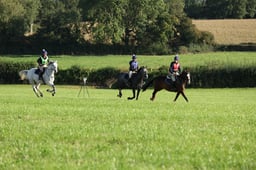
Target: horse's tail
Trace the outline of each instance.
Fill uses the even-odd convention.
[[[21,70],[23,71],[19,71],[20,80],[22,80],[26,79],[28,71],[29,70]]]
[[[155,78],[154,78],[148,82],[142,87],[142,91],[145,91],[153,82]]]

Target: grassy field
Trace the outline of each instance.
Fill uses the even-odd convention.
[[[196,67],[196,66],[219,67],[225,67],[227,66],[232,67],[236,67],[241,68],[249,66],[256,66],[256,52],[213,52],[212,53],[190,54],[180,55],[180,62],[183,68]],[[132,59],[130,55],[124,55],[120,56],[116,55],[98,56],[53,56],[49,55],[51,60],[57,60],[59,64],[59,69],[65,69],[69,68],[74,65],[77,65],[88,69],[97,69],[105,67],[112,67],[127,71],[129,66],[128,62]],[[140,66],[146,66],[150,69],[157,69],[162,66],[168,66],[173,59],[174,55],[164,56],[157,56],[137,55]],[[36,62],[37,56],[26,55],[22,56],[0,56],[0,61],[28,62],[28,61],[32,62]]]
[[[223,20],[193,20],[193,24],[195,24],[198,29],[204,31],[208,31],[212,33],[214,35],[216,43],[221,44],[231,44],[252,43],[256,43],[256,19],[225,19]]]
[[[81,94],[78,98],[79,86],[57,86],[57,95],[53,97],[45,93],[45,98],[35,98],[30,85],[0,85],[0,169],[135,169],[256,169],[256,134],[256,117],[255,113],[256,103],[256,88],[234,89],[187,89],[186,94],[190,101],[188,104],[183,98],[179,98],[176,103],[172,102],[176,94],[163,91],[159,93],[153,103],[149,99],[153,90],[149,89],[142,93],[138,101],[129,101],[125,98],[132,94],[130,90],[124,90],[124,98],[120,99],[116,97],[118,91],[114,90],[88,88],[90,96]],[[46,85],[40,88],[45,91]]]

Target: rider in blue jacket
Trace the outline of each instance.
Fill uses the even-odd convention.
[[[128,74],[129,76],[129,80],[127,81],[131,82],[132,74],[137,72],[139,67],[139,62],[138,64],[137,58],[135,54],[133,54],[132,57],[132,59],[129,63],[129,70]]]

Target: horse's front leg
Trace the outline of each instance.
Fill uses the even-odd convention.
[[[136,100],[138,100],[138,99],[140,92],[141,89],[139,88],[138,87],[137,92]]]
[[[55,85],[52,85],[52,95],[53,97],[56,93],[56,90]]]
[[[180,94],[180,92],[177,92],[176,96],[174,100],[174,103],[176,101]]]
[[[129,97],[126,99],[131,100],[135,98],[135,88],[132,89],[133,93],[133,97]]]
[[[56,93],[56,89],[54,83],[52,86],[51,84],[52,90],[48,89],[47,88],[47,92],[53,93],[52,94],[53,97]]]

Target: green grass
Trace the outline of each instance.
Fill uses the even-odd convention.
[[[256,88],[232,89],[187,89],[186,94],[190,102],[188,103],[180,96],[176,103],[172,102],[176,94],[164,91],[158,93],[154,102],[149,101],[152,89],[142,93],[138,101],[129,101],[125,98],[131,95],[131,90],[124,90],[124,98],[120,99],[116,97],[118,90],[88,88],[90,97],[82,93],[77,98],[80,86],[57,86],[57,94],[53,97],[46,93],[44,98],[36,98],[32,91],[30,85],[0,85],[0,169],[256,169],[256,147],[256,117],[255,113],[256,103]],[[40,88],[45,91],[46,85]]]
[[[180,55],[180,63],[183,65],[181,66],[186,68],[199,66],[216,67],[236,67],[241,68],[250,66],[256,66],[256,61],[255,52],[218,52],[214,53],[190,54]],[[116,55],[96,56],[51,56],[50,54],[50,59],[54,60],[58,60],[60,70],[61,69],[65,69],[69,68],[73,65],[77,65],[84,68],[95,69],[107,67],[112,67],[117,68],[123,70],[128,70],[129,62],[132,56],[128,55],[124,55],[120,56]],[[165,56],[153,56],[141,55],[137,54],[140,66],[146,66],[150,69],[157,69],[162,66],[168,66],[173,59],[173,55]],[[23,56],[0,56],[0,61],[8,61],[25,62],[29,61],[35,63],[38,56],[33,56],[25,55]]]

